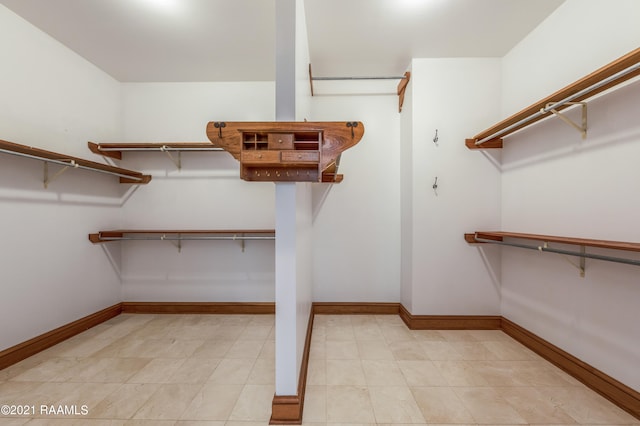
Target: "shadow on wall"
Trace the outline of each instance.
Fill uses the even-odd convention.
[[[46,189],[44,183],[45,177],[43,161],[16,157],[8,155],[0,155],[0,200],[19,203],[57,204],[91,206],[122,207],[142,185],[120,184],[118,177],[84,170],[69,169],[55,176],[64,167],[53,164],[48,165],[49,182]]]

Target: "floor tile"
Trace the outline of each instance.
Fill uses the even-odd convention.
[[[142,406],[159,388],[161,384],[123,384],[96,405],[90,409],[88,417],[110,419],[130,419]]]
[[[162,384],[156,391],[142,406],[136,413],[133,418],[135,419],[174,420],[180,419],[183,414],[190,405],[195,396],[202,388],[203,384]]]
[[[233,344],[235,342],[232,340],[227,340],[207,339],[197,348],[194,351],[190,357],[197,358],[224,358],[226,354]]]
[[[502,388],[496,388],[497,393],[513,407],[516,412],[527,422],[531,424],[574,424],[575,420],[570,416],[559,406],[554,404],[546,397],[533,387],[521,387],[511,388],[506,387]]]
[[[150,361],[140,370],[138,372],[128,379],[128,383],[168,383],[171,376],[177,372],[186,361],[186,359],[174,358],[155,358]]]
[[[260,385],[275,385],[275,359],[262,359],[258,358],[255,362],[247,380],[247,384]]]
[[[446,387],[411,387],[414,398],[423,415],[424,419],[429,423],[476,423],[474,419],[452,388]]]
[[[448,385],[447,381],[436,366],[429,360],[398,360],[398,366],[403,374],[406,382],[408,386],[446,386]]]
[[[240,421],[261,421],[268,422],[271,416],[272,403],[275,391],[274,385],[253,385],[247,384],[243,388],[229,417],[229,420]]]
[[[583,387],[554,387],[539,389],[551,403],[558,406],[571,417],[581,424],[617,425],[626,424],[639,424],[640,422],[624,411],[620,408],[614,405],[599,395]]]
[[[322,359],[321,360],[315,359],[310,359],[308,364],[307,377],[307,385],[326,385],[326,361]]]
[[[373,411],[368,389],[364,386],[327,386],[327,422],[336,423],[371,423],[375,422]]]
[[[225,355],[225,358],[233,359],[244,358],[252,359],[256,359],[260,353],[265,342],[264,340],[238,340],[234,342]]]
[[[242,385],[232,385],[211,383],[209,382],[200,388],[197,392],[181,415],[181,420],[227,420],[231,413],[244,386]]]
[[[486,387],[477,387],[471,388],[457,387],[459,388],[452,388],[477,423],[486,424],[529,424],[505,399],[504,400],[494,388]]]
[[[415,341],[413,336],[406,326],[402,325],[385,325],[381,326],[380,328],[385,340],[389,343],[404,341]]]
[[[215,359],[187,358],[167,379],[167,383],[191,383],[193,384],[206,382],[217,367],[221,360]]]
[[[252,369],[255,363],[255,359],[249,359],[246,358],[242,359],[222,359],[210,377],[209,376],[209,381],[213,383],[224,384],[245,384]]]
[[[433,363],[447,382],[448,386],[460,386],[464,387],[483,386],[489,386],[489,381],[484,377],[482,369],[475,363],[471,361],[433,361]]]
[[[386,341],[382,340],[359,340],[355,343],[357,344],[358,354],[360,359],[394,360],[394,355]]]
[[[328,341],[350,341],[355,340],[355,336],[354,331],[351,325],[347,326],[343,326],[327,327],[326,332],[325,339]]]
[[[366,384],[369,386],[406,386],[407,384],[402,373],[395,360],[362,360],[361,363],[365,378]]]
[[[375,417],[377,423],[390,423],[394,424],[415,423],[424,423],[425,420],[410,390],[407,386],[370,386],[369,391],[374,411]]]
[[[359,359],[358,347],[355,340],[341,341],[335,341],[327,340],[325,343],[326,359]]]
[[[354,360],[326,360],[326,379],[327,385],[366,385],[366,382],[360,359]]]
[[[307,384],[305,394],[305,398],[303,416],[303,423],[314,422],[326,422],[327,416],[327,390],[326,386],[313,385]]]
[[[426,353],[420,345],[419,342],[414,340],[415,341],[404,341],[394,342],[388,345],[393,355],[396,360],[425,360],[429,359]]]

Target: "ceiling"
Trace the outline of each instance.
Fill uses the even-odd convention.
[[[274,80],[275,72],[275,0],[0,0],[7,7],[119,80],[125,82],[178,81],[253,81]],[[370,76],[401,75],[406,69],[412,57],[499,57],[505,54],[565,0],[304,0],[305,6],[310,54],[315,76]]]

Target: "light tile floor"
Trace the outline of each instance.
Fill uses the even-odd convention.
[[[103,426],[146,425],[203,426],[210,425],[247,426],[268,424],[274,390],[274,317],[270,315],[133,315],[123,314],[0,372],[0,405],[34,406],[37,416],[0,416],[0,425],[76,425]],[[303,423],[310,425],[402,424],[425,425],[640,425],[639,421],[542,359],[500,331],[410,331],[397,316],[345,316],[317,315],[314,322]],[[42,404],[48,410],[76,406],[79,413],[85,405],[88,414],[72,415],[40,413]]]

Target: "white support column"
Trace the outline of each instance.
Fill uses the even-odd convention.
[[[299,376],[311,303],[311,185],[307,183],[276,183],[276,284],[275,299],[276,303],[275,386],[276,396],[297,396]],[[301,0],[276,0],[276,121],[296,121],[296,46],[297,28],[296,15],[300,20]],[[276,402],[274,398],[274,416]]]

